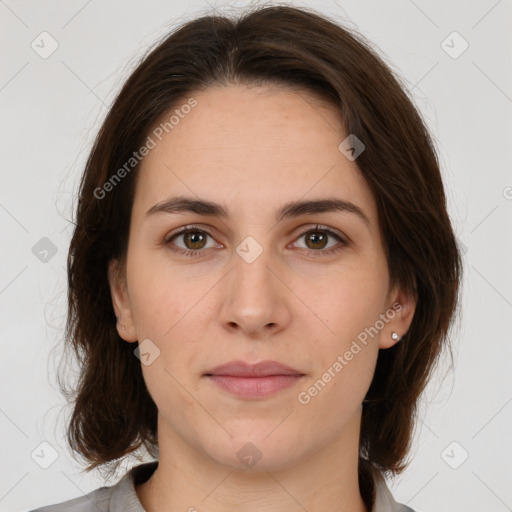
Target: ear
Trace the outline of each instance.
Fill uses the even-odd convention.
[[[385,315],[388,319],[381,332],[380,337],[379,348],[386,349],[391,347],[400,342],[401,338],[406,334],[412,322],[416,308],[417,302],[417,291],[416,281],[414,278],[414,292],[406,292],[399,288],[395,288],[389,295],[388,306]],[[398,339],[393,339],[393,333],[398,334]]]
[[[126,279],[126,274],[118,260],[110,260],[108,270],[108,277],[113,306],[117,321],[116,327],[120,337],[128,342],[134,342],[138,340],[136,332],[131,304],[128,293]]]

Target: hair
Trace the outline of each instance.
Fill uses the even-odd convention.
[[[372,467],[395,475],[405,470],[407,461],[419,399],[445,346],[458,303],[462,261],[449,218],[438,159],[432,138],[399,79],[362,36],[309,9],[281,6],[255,8],[234,19],[224,16],[206,15],[180,25],[144,55],[119,92],[100,129],[87,160],[79,188],[75,225],[68,256],[68,311],[65,338],[81,365],[67,440],[73,452],[88,461],[87,471],[111,464],[144,446],[153,456],[157,449],[157,408],[146,388],[139,359],[134,356],[132,344],[124,342],[118,335],[108,280],[108,264],[113,258],[122,261],[126,255],[132,206],[139,162],[119,179],[119,172],[146,141],[149,133],[172,109],[186,102],[194,93],[216,85],[284,85],[322,96],[338,111],[347,134],[353,134],[366,145],[356,161],[375,198],[391,283],[418,299],[410,328],[395,346],[379,351],[374,377],[363,403],[359,461],[360,485],[369,490],[368,475]]]

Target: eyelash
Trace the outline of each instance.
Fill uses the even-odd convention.
[[[208,231],[193,225],[188,225],[177,232],[172,234],[164,239],[163,244],[168,246],[173,252],[189,257],[193,257],[200,256],[200,253],[205,251],[204,249],[193,251],[195,250],[184,249],[174,246],[172,246],[171,241],[181,235],[191,232],[198,232],[206,234],[213,238],[213,235]],[[310,228],[299,234],[297,238],[299,238],[311,232],[323,232],[337,239],[341,245],[325,250],[317,250],[305,249],[309,253],[313,253],[315,257],[330,255],[339,251],[340,251],[350,244],[339,235],[333,231],[317,224],[314,228]]]

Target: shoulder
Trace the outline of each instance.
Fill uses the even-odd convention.
[[[109,512],[112,491],[115,486],[111,487],[101,487],[83,496],[72,499],[59,503],[38,508],[29,512],[63,512],[67,511],[78,512]]]
[[[28,512],[137,512],[143,512],[144,510],[138,499],[136,492],[135,487],[149,478],[158,465],[158,461],[152,461],[152,462],[141,464],[132,468],[115,484],[108,487],[104,486],[94,490],[83,496],[55,504],[44,506]]]

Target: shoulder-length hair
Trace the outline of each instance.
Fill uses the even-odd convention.
[[[363,38],[310,9],[276,6],[253,9],[237,19],[221,16],[202,16],[174,30],[145,55],[121,89],[101,127],[87,161],[80,185],[75,228],[68,255],[68,313],[65,339],[77,357],[82,371],[75,389],[67,440],[73,451],[89,463],[86,470],[119,463],[120,459],[144,446],[153,455],[158,452],[157,409],[145,385],[139,359],[134,356],[133,345],[122,340],[117,333],[107,274],[109,261],[126,256],[131,211],[139,163],[133,160],[155,126],[178,105],[185,104],[196,92],[218,84],[280,84],[322,95],[337,109],[347,134],[353,134],[366,145],[356,163],[375,197],[391,281],[418,299],[410,329],[395,346],[379,352],[375,373],[363,405],[360,439],[360,477],[363,482],[373,467],[396,475],[405,469],[416,417],[418,401],[448,340],[449,331],[458,306],[462,262],[448,213],[440,169],[432,138],[402,83]]]

